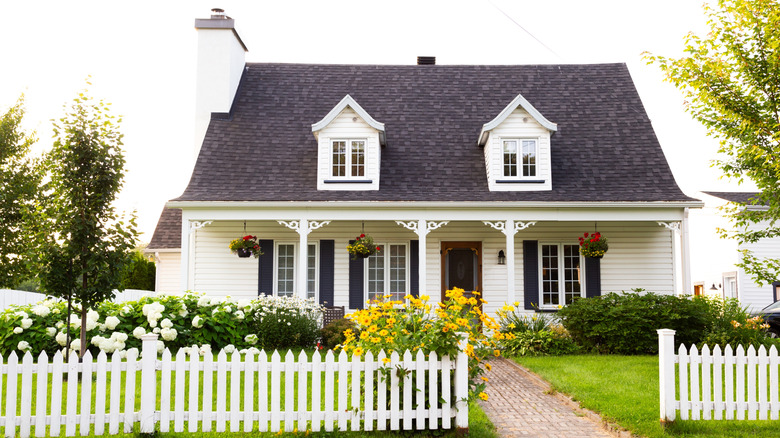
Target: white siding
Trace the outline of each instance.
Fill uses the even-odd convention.
[[[773,297],[772,284],[767,284],[760,286],[755,283],[750,276],[745,273],[743,269],[739,269],[738,280],[738,290],[739,298],[742,304],[749,307],[750,311],[758,311],[775,301]],[[780,258],[780,238],[774,238],[770,239],[763,239],[758,242],[742,246],[739,248],[751,250],[755,256],[759,258]]]
[[[181,292],[181,252],[161,252],[156,254],[157,259],[156,268],[156,291],[172,294]]]
[[[610,250],[601,262],[602,292],[617,292],[640,288],[659,293],[674,293],[674,269],[671,231],[654,223],[642,222],[613,222],[599,224],[599,229],[610,241]],[[193,290],[213,295],[230,295],[236,297],[253,297],[257,295],[258,273],[257,261],[253,258],[240,259],[228,250],[229,241],[243,234],[243,221],[216,221],[197,231],[194,239],[195,269]],[[430,295],[432,300],[439,300],[441,292],[441,243],[447,241],[481,241],[482,281],[484,298],[488,301],[485,310],[492,313],[507,301],[506,280],[506,266],[496,264],[498,251],[506,249],[506,240],[503,234],[479,222],[451,222],[427,235],[427,276],[421,293]],[[335,240],[334,281],[334,305],[349,305],[349,256],[346,250],[347,243],[361,232],[361,221],[336,221],[309,234],[309,241]],[[549,222],[538,224],[515,234],[515,275],[516,291],[514,300],[523,302],[523,265],[522,240],[555,241],[577,243],[577,238],[584,232],[593,230],[593,222]],[[417,235],[390,221],[365,223],[365,231],[379,243],[406,242],[417,239]],[[298,242],[298,234],[277,223],[276,222],[247,222],[247,233],[277,241]]]
[[[535,191],[552,190],[550,143],[550,132],[535,121],[525,110],[518,108],[490,133],[489,139],[485,146],[485,156],[489,187],[490,191]],[[537,170],[537,179],[546,181],[543,183],[496,184],[496,179],[509,179],[503,177],[503,139],[536,139],[538,143]]]
[[[329,125],[318,133],[318,190],[379,190],[380,151],[378,131],[370,126],[355,112],[350,108],[345,108]],[[323,181],[333,179],[331,171],[331,140],[339,139],[366,139],[365,161],[366,166],[364,179],[371,180],[371,183],[363,183],[351,184],[347,183],[327,184]]]

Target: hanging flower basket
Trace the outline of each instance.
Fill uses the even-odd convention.
[[[607,239],[597,232],[592,235],[586,232],[583,236],[579,238],[580,252],[585,257],[601,259],[608,250],[609,246],[608,247]]]
[[[253,255],[256,258],[263,254],[262,250],[256,236],[248,235],[232,240],[229,245],[229,249],[234,253],[238,254],[239,258],[246,258]]]
[[[366,258],[380,251],[380,247],[375,245],[372,238],[364,234],[362,234],[355,238],[355,242],[348,245],[347,248],[348,252],[352,255],[352,259],[355,260],[358,258]]]

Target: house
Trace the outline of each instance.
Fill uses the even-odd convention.
[[[427,294],[437,301],[446,289],[458,287],[483,293],[489,311],[518,300],[525,309],[555,309],[577,297],[641,288],[665,294],[689,292],[687,210],[703,205],[679,190],[625,64],[565,65],[436,65],[433,57],[419,57],[417,65],[328,65],[244,63],[245,47],[230,18],[217,9],[209,19],[196,20],[199,41],[196,125],[197,160],[187,190],[168,203],[148,250],[158,255],[158,286],[171,291],[193,290],[209,294],[248,297],[260,294],[308,296],[325,304],[357,309],[381,295]],[[598,231],[609,239],[610,250],[602,260],[583,257],[578,254],[578,236]],[[238,258],[228,250],[229,241],[247,234],[259,236],[264,254],[258,258]],[[351,260],[345,247],[361,233],[371,235],[382,251],[366,259]]]
[[[699,281],[696,287],[700,287],[704,293],[725,298],[737,298],[743,306],[748,307],[750,311],[755,312],[780,299],[780,279],[770,284],[759,285],[742,269],[735,265],[741,258],[740,250],[747,249],[754,253],[758,258],[780,258],[780,238],[768,238],[749,244],[739,245],[733,240],[719,240],[717,251],[723,254],[722,258],[723,263],[715,267],[719,275],[717,279],[711,279],[707,282]],[[706,206],[720,207],[728,203],[733,203],[747,210],[761,210],[769,207],[756,200],[757,192],[703,192]],[[726,220],[722,227],[728,227]]]

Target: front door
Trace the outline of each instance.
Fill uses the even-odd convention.
[[[466,297],[472,296],[471,291],[481,291],[481,272],[482,268],[481,259],[481,242],[442,242],[442,302],[446,299],[446,291],[456,287],[463,289]]]

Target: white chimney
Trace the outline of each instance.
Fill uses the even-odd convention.
[[[205,137],[212,112],[225,113],[229,112],[245,66],[245,52],[248,51],[235,28],[233,19],[227,16],[222,9],[214,8],[210,19],[195,19],[195,27],[198,33],[198,47],[196,79],[195,122],[194,150],[196,159]]]

